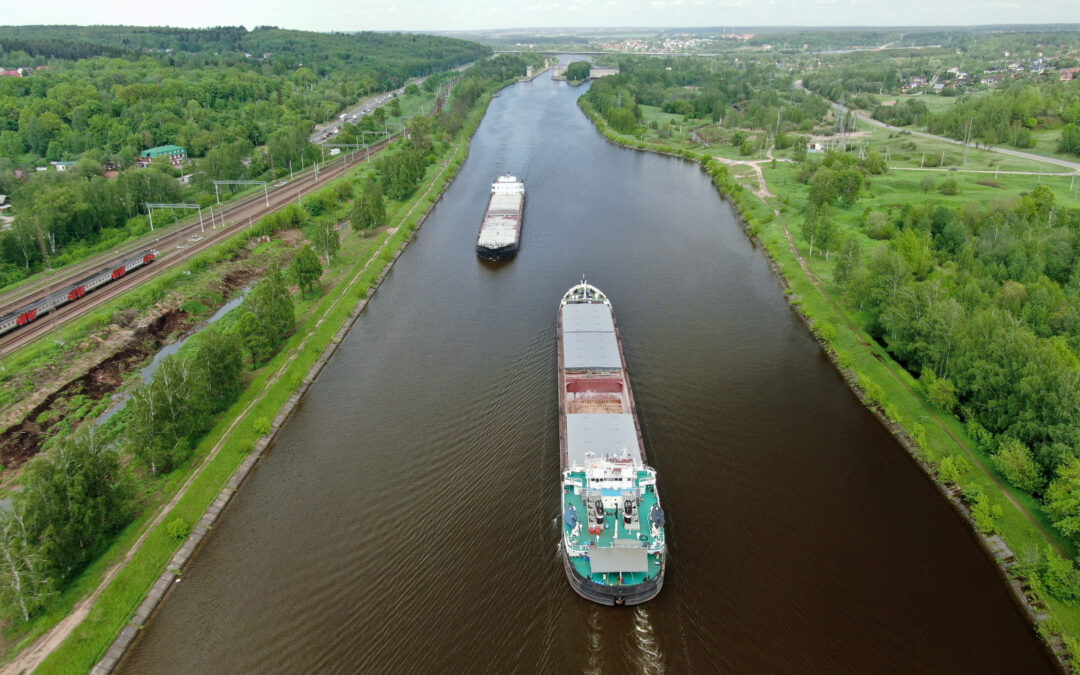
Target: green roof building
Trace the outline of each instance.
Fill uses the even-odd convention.
[[[145,150],[140,153],[140,163],[147,164],[156,160],[166,160],[170,161],[174,164],[178,164],[187,157],[185,148],[175,145],[164,145]]]

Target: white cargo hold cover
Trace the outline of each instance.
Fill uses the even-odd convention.
[[[564,368],[568,370],[621,370],[622,366],[612,313],[609,307],[603,304],[571,303],[562,307]]]
[[[640,453],[640,447],[632,414],[583,413],[566,415],[567,452],[570,466],[585,466],[586,454],[601,458],[611,455],[620,457],[626,455],[632,459],[635,467],[641,467],[644,463]]]
[[[564,369],[569,370],[621,370],[622,366],[616,338],[614,333],[596,332],[583,332],[569,333],[563,332],[563,347]]]
[[[488,211],[489,214],[500,213],[505,213],[516,214],[521,210],[524,194],[493,194],[490,201]]]
[[[563,329],[564,333],[569,332],[609,332],[613,333],[615,329],[612,312],[608,305],[597,303],[571,303],[562,307]]]

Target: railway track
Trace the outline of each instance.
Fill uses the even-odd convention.
[[[201,229],[197,217],[186,217],[174,225],[161,227],[149,234],[126,243],[109,254],[102,254],[66,267],[52,274],[44,275],[0,295],[0,317],[53,289],[59,288],[101,268],[108,267],[111,261],[122,259],[134,253],[159,246],[177,236],[182,236]],[[265,206],[267,197],[274,204],[275,195],[288,194],[295,196],[295,189],[299,183],[310,180],[315,174],[310,168],[286,184],[269,188],[265,198],[257,194],[250,195],[233,204],[214,210],[213,220],[234,218],[237,212],[247,210],[259,204]],[[340,159],[333,160],[320,168],[319,183],[341,175],[347,158],[343,155]],[[371,146],[371,153],[376,153],[383,148],[392,137]],[[349,154],[350,160],[356,152]]]
[[[371,146],[367,152],[356,151],[342,157],[341,161],[320,169],[317,181],[313,171],[307,172],[288,184],[269,190],[265,198],[257,194],[220,211],[221,223],[201,227],[198,222],[181,226],[152,240],[142,238],[127,245],[108,258],[112,259],[150,248],[158,248],[157,261],[92,292],[75,302],[64,305],[38,319],[0,338],[0,358],[88,313],[124,293],[182,264],[252,224],[262,217],[323,188],[325,184],[342,176],[357,165],[365,162],[385,149],[393,137]],[[99,257],[91,261],[65,268],[60,276],[53,276],[30,288],[22,287],[3,297],[6,307],[0,311],[1,315],[37,298],[74,283],[88,273],[109,265]]]

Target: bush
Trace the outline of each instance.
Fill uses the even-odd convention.
[[[1012,438],[1008,438],[1001,442],[998,452],[993,458],[994,465],[1010,483],[1027,492],[1036,492],[1043,486],[1044,480],[1041,472],[1030,450],[1021,442]]]
[[[1000,517],[1002,513],[1001,506],[992,503],[986,495],[980,493],[975,500],[972,509],[972,515],[976,530],[980,533],[988,535],[994,533],[996,528],[996,519]]]
[[[1067,605],[1073,605],[1080,597],[1080,577],[1072,561],[1059,556],[1048,547],[1044,551],[1042,563],[1043,569],[1041,576],[1042,583],[1047,592],[1053,597]]]
[[[944,195],[956,195],[960,193],[956,179],[952,178],[942,181],[939,187],[939,192]]]
[[[954,384],[946,378],[938,378],[931,369],[925,369],[920,377],[920,381],[930,401],[935,405],[949,413],[954,412],[958,404],[958,400]]]
[[[815,326],[818,337],[822,340],[828,343],[832,342],[837,336],[837,329],[831,323],[825,322],[821,322]]]
[[[960,474],[956,466],[956,462],[954,458],[950,456],[943,459],[940,463],[937,470],[937,476],[941,483],[947,486],[953,486],[957,484],[959,480]]]
[[[259,417],[253,421],[252,426],[254,432],[259,436],[264,436],[270,433],[271,429],[271,422],[265,417]]]
[[[179,517],[178,517],[166,523],[166,534],[172,539],[182,539],[188,536],[190,532],[190,527],[186,521]]]

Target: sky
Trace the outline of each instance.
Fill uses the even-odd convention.
[[[1006,23],[1080,23],[1080,0],[852,0],[491,0],[311,0],[284,2],[277,0],[106,0],[39,0],[35,2],[11,0],[0,14],[0,24],[109,24],[199,27],[219,25],[274,25],[278,27],[322,31],[392,30],[443,31],[554,27],[594,27],[885,26],[1001,24]]]

